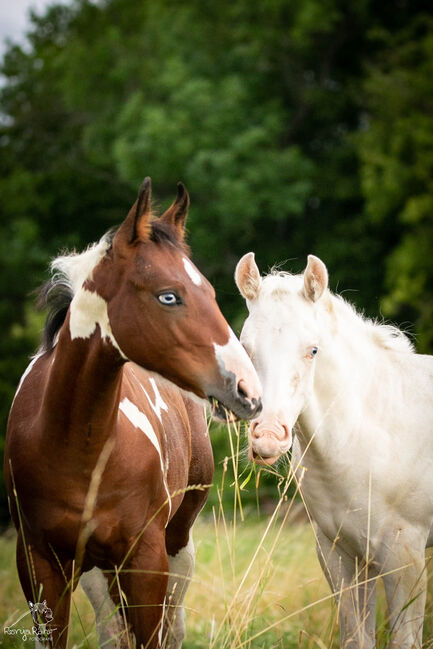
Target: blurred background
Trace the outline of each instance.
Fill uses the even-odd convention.
[[[194,261],[215,286],[221,308],[238,333],[246,312],[232,280],[236,261],[247,251],[253,250],[262,273],[281,261],[285,270],[302,271],[308,253],[319,255],[329,267],[331,286],[368,315],[392,321],[413,334],[419,352],[433,351],[433,13],[430,1],[396,0],[390,2],[327,0],[217,0],[208,3],[201,0],[68,0],[33,11],[25,40],[5,46],[1,65],[0,166],[0,446],[2,450],[8,411],[17,383],[39,341],[44,317],[35,312],[32,291],[47,278],[48,260],[61,249],[84,247],[123,219],[144,176],[151,175],[157,208],[165,209],[175,197],[177,181],[182,180],[190,191],[191,207],[188,228]],[[217,464],[227,451],[227,433],[215,433]],[[5,492],[1,485],[0,521],[8,521]]]

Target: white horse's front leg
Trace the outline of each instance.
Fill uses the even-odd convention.
[[[424,543],[422,539],[410,540],[406,538],[400,538],[389,551],[383,569],[383,577],[388,607],[389,621],[391,634],[390,649],[421,649],[427,582],[427,576],[425,566],[425,556]]]
[[[376,579],[370,577],[365,569],[359,570],[354,560],[350,557],[336,544],[333,543],[317,528],[317,553],[324,573],[335,596],[338,608],[340,631],[340,649],[373,649],[375,644]]]
[[[168,555],[169,565],[169,578],[165,603],[164,627],[163,632],[163,640],[162,647],[169,649],[180,649],[184,638],[186,629],[183,602],[193,574],[195,565],[195,550],[192,535],[192,531],[190,531],[189,540],[186,546],[180,550],[175,556]]]

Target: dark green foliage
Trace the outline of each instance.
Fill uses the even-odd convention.
[[[395,34],[378,32],[376,38],[383,43],[383,52],[380,60],[371,66],[364,84],[367,105],[370,109],[369,127],[358,140],[361,162],[361,175],[366,201],[366,210],[372,219],[393,229],[395,243],[386,261],[386,293],[382,300],[384,315],[415,322],[415,332],[419,335],[418,346],[421,351],[431,351],[433,343],[433,296],[431,288],[433,281],[433,84],[433,17],[421,13],[404,29]]]
[[[421,350],[432,349],[432,283],[433,45],[429,4],[421,1],[377,4],[370,1],[308,0],[295,4],[282,0],[249,1],[153,0],[76,0],[69,6],[52,6],[43,16],[34,16],[27,49],[11,45],[3,63],[4,84],[1,90],[3,116],[0,126],[0,273],[1,301],[0,412],[2,431],[16,384],[37,341],[41,322],[33,313],[29,294],[46,276],[47,260],[61,248],[86,245],[123,218],[144,175],[153,176],[155,194],[166,207],[175,195],[176,182],[181,179],[191,192],[190,241],[196,262],[215,285],[223,311],[239,330],[245,311],[232,280],[236,260],[248,250],[255,250],[262,271],[287,259],[286,269],[301,271],[308,253],[317,253],[329,266],[332,289],[356,289],[348,296],[371,316],[382,312],[400,322],[413,321]]]

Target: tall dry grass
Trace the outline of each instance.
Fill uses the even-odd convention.
[[[227,459],[220,483],[214,486],[218,504],[213,508],[212,515],[202,516],[196,524],[194,534],[197,553],[196,568],[185,602],[187,617],[187,634],[183,649],[312,649],[316,647],[331,649],[338,647],[338,626],[335,605],[315,554],[315,535],[308,517],[300,515],[301,508],[287,463],[281,467],[272,508],[265,515],[243,505],[243,489],[260,487],[258,474],[239,475],[239,458],[242,434],[240,428],[231,424],[228,428],[231,453]],[[15,533],[11,531],[0,538],[0,630],[13,623],[28,610],[20,588],[14,564]],[[95,649],[97,645],[94,612],[79,586],[73,595],[69,648]],[[383,594],[380,590],[377,618],[378,628],[378,649],[386,646],[388,635]],[[426,648],[433,647],[433,588],[430,580],[424,636]],[[0,646],[6,648],[30,646],[19,637],[2,634],[0,638]],[[91,518],[91,505],[96,497],[92,491],[84,522],[87,526]],[[228,492],[232,498],[233,506],[228,512],[224,504]],[[18,624],[31,627],[31,617],[29,613]],[[229,478],[231,465],[234,479]]]
[[[187,617],[187,636],[184,643],[186,649],[252,647],[307,647],[313,637],[330,637],[334,632],[330,625],[333,615],[331,603],[327,600],[307,609],[312,602],[326,598],[329,593],[314,553],[314,538],[309,525],[302,523],[287,524],[279,533],[280,520],[264,537],[267,522],[254,520],[256,513],[246,514],[244,522],[238,521],[235,535],[233,521],[217,522],[208,517],[199,519],[193,532],[197,551],[196,568],[185,602]],[[27,610],[14,565],[15,534],[11,532],[0,538],[0,623],[2,628],[14,621]],[[71,621],[70,647],[96,649],[97,645],[93,610],[79,586],[74,594]],[[12,637],[0,638],[1,647],[22,647]],[[29,614],[20,624],[31,626],[31,619]],[[281,624],[277,621],[294,612],[290,619]],[[303,632],[302,644],[297,643]],[[265,629],[275,624],[269,631]]]

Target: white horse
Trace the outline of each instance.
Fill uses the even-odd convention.
[[[263,387],[263,410],[249,427],[250,457],[260,463],[271,464],[292,447],[292,430],[296,431],[291,462],[298,478],[302,475],[301,491],[316,528],[318,557],[338,604],[341,647],[353,649],[375,647],[375,612],[377,579],[382,576],[387,597],[390,631],[390,648],[421,648],[426,589],[425,548],[433,544],[433,357],[416,354],[406,336],[394,327],[378,324],[359,315],[349,303],[328,291],[328,272],[323,262],[310,254],[304,275],[275,272],[261,279],[253,253],[248,253],[238,263],[235,276],[237,285],[247,302],[249,314],[240,337],[255,366]]]

